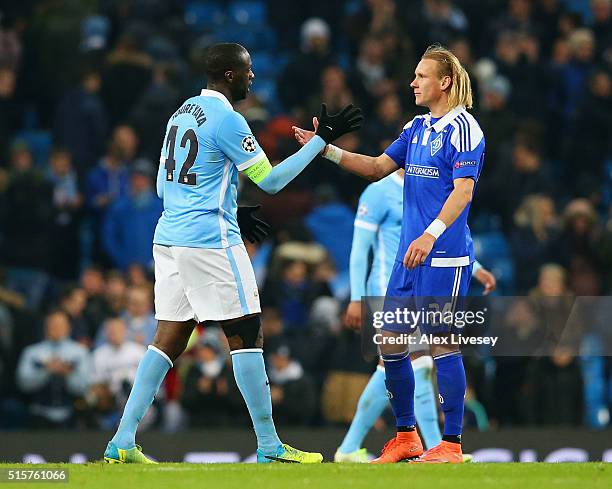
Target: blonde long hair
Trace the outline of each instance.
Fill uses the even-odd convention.
[[[468,108],[472,108],[473,102],[472,90],[469,75],[456,56],[449,50],[439,44],[435,44],[428,47],[422,57],[422,59],[430,59],[438,62],[438,75],[440,79],[446,76],[451,77],[451,84],[448,93],[448,108],[451,110],[458,106],[462,105]]]

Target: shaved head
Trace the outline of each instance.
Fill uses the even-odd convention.
[[[212,46],[207,49],[205,56],[206,74],[209,80],[213,82],[218,82],[225,79],[225,74],[229,71],[236,71],[241,69],[248,63],[249,55],[247,50],[239,44],[233,43],[220,43]]]

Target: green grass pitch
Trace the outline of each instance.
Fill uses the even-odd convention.
[[[0,464],[0,470],[9,468],[36,469],[67,468],[69,472],[69,483],[42,483],[42,487],[59,487],[106,489],[155,489],[159,488],[220,489],[292,489],[296,488],[323,489],[348,488],[352,489],[369,488],[397,489],[440,488],[466,489],[489,488],[502,489],[509,488],[530,489],[567,488],[612,489],[612,464],[598,463],[551,464],[538,463],[522,464],[493,464],[485,463],[454,465],[431,465],[399,464],[379,466],[354,464],[339,464],[305,465],[283,464],[258,465],[254,464],[202,464],[170,463],[153,466],[131,465],[107,465],[100,462],[81,465],[57,464],[34,465]],[[3,483],[1,487],[30,488],[41,488],[41,483]]]

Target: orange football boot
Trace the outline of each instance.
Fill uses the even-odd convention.
[[[414,462],[417,463],[463,463],[463,455],[460,443],[453,443],[442,440],[440,444],[428,450]]]
[[[420,438],[418,434],[416,431],[404,432],[398,432],[396,437],[387,442],[383,448],[379,457],[371,461],[371,463],[381,464],[386,463],[394,463],[418,457],[423,454],[423,446]]]

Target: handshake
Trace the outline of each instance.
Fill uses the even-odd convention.
[[[321,109],[319,117],[313,117],[314,131],[306,131],[295,126],[293,128],[296,135],[296,139],[302,144],[308,141],[315,134],[319,136],[328,144],[346,134],[358,130],[361,126],[364,119],[361,109],[350,104],[346,106],[339,112],[333,115],[328,114],[326,104],[322,103]],[[300,134],[304,137],[309,133],[309,137],[302,142],[298,136]]]

